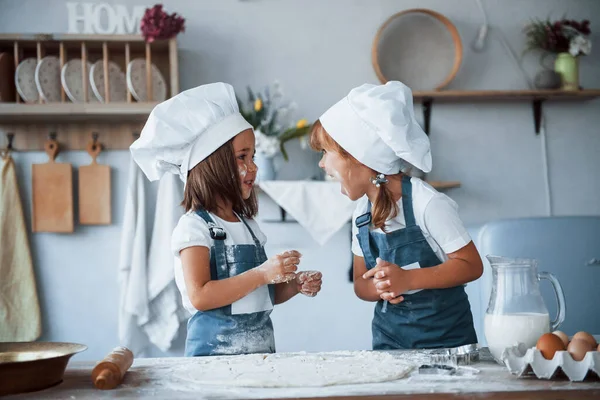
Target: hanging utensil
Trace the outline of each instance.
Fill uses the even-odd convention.
[[[32,164],[32,195],[33,199],[32,206],[33,215],[32,222],[32,232],[50,232],[69,233],[74,231],[73,208],[72,168],[70,163],[56,163],[55,159],[59,151],[59,147],[55,134],[51,134],[49,139],[45,144],[45,150],[49,157],[49,162],[42,164]]]
[[[94,132],[92,141],[89,142],[86,149],[88,153],[92,158],[92,164],[79,167],[79,223],[85,225],[107,225],[111,223],[111,186],[110,167],[107,165],[101,165],[97,163],[97,158],[102,150],[102,145],[97,141],[98,135]]]

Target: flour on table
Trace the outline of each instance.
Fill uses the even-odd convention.
[[[292,387],[317,387],[385,382],[402,379],[414,369],[417,365],[399,359],[388,353],[363,351],[355,352],[344,351],[342,352],[316,353],[256,354],[233,356],[204,357],[196,359],[192,368],[188,365],[174,373],[177,378],[203,385],[212,385],[263,388]]]

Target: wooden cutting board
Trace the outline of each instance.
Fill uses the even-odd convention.
[[[71,164],[65,163],[56,163],[55,159],[58,152],[58,143],[54,140],[48,140],[45,145],[45,150],[49,157],[49,162],[44,164],[32,164],[32,185],[33,209],[32,228],[33,232],[52,232],[69,233],[74,231],[73,204],[72,171]]]
[[[101,165],[97,163],[96,159],[102,148],[101,144],[91,140],[86,149],[92,158],[92,164],[79,167],[79,223],[85,225],[106,225],[111,224],[111,190],[110,167],[107,165]]]

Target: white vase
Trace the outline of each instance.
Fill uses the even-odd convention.
[[[255,155],[255,159],[254,161],[258,168],[257,177],[257,181],[264,181],[275,180],[276,170],[275,172],[274,160],[274,156],[267,156],[263,153],[257,152]]]

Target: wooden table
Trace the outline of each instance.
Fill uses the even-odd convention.
[[[477,369],[480,373],[461,376],[419,375],[416,370],[407,378],[393,382],[344,386],[265,389],[198,385],[178,378],[172,371],[171,367],[185,364],[194,367],[193,360],[180,358],[157,358],[137,359],[127,374],[122,385],[113,390],[103,391],[95,389],[91,382],[91,370],[95,364],[88,362],[70,362],[62,383],[52,388],[33,393],[4,397],[11,400],[24,399],[52,400],[57,399],[99,399],[110,398],[129,399],[152,398],[173,400],[178,399],[235,399],[240,398],[263,399],[315,398],[394,399],[524,399],[600,399],[600,380],[580,382],[570,382],[566,379],[550,380],[539,380],[535,378],[518,378],[510,374],[506,368],[490,360],[482,352],[482,360],[469,367]]]

